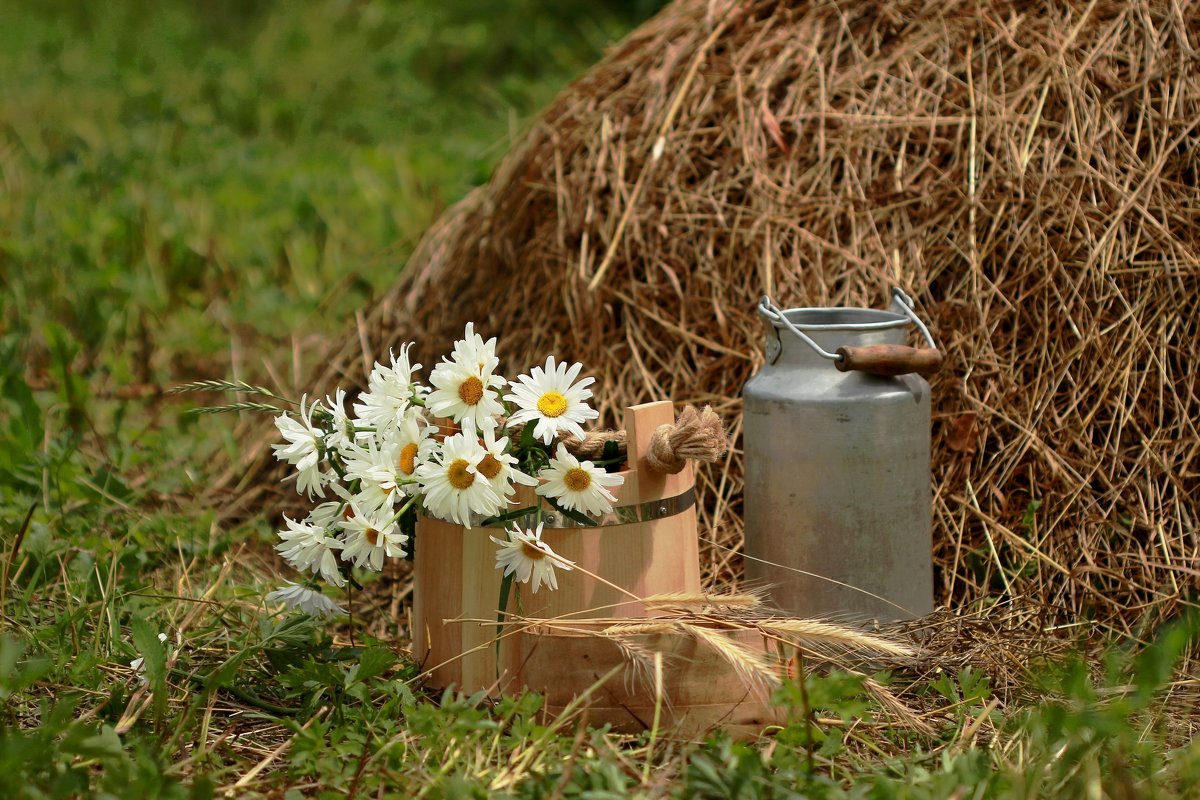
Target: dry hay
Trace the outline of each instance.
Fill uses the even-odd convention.
[[[497,334],[509,373],[554,355],[582,361],[599,379],[602,420],[612,425],[623,405],[657,398],[713,406],[739,434],[740,387],[761,363],[761,330],[753,308],[764,291],[786,305],[882,306],[892,284],[913,294],[945,351],[949,364],[934,380],[935,559],[939,602],[955,607],[987,596],[1035,598],[1045,611],[1044,625],[1091,617],[1125,632],[1141,616],[1165,617],[1198,586],[1200,391],[1192,365],[1200,312],[1200,4],[1179,0],[1087,4],[967,2],[712,2],[680,0],[634,33],[561,94],[499,166],[492,180],[457,205],[433,228],[395,286],[331,355],[317,385],[360,382],[369,358],[412,338],[427,367],[473,319],[485,335]],[[736,584],[740,569],[742,454],[737,448],[726,463],[701,471],[704,567],[715,585]]]

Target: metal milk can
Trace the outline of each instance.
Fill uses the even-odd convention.
[[[928,330],[914,312],[911,298],[894,288],[892,311],[850,308],[798,308],[781,310],[764,297],[758,307],[767,329],[764,367],[744,386],[745,518],[745,566],[748,582],[766,586],[774,605],[800,616],[851,614],[887,620],[923,615],[932,611],[930,436],[930,386],[923,377],[935,373],[942,359]],[[908,330],[915,324],[929,348],[906,347]]]

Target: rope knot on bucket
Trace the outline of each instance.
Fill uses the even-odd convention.
[[[724,456],[728,446],[728,439],[719,416],[708,405],[700,412],[694,406],[688,405],[682,411],[674,424],[660,425],[654,432],[646,458],[649,466],[657,472],[675,474],[681,471],[688,460],[712,463]]]
[[[707,406],[701,411],[690,405],[686,405],[673,424],[662,424],[655,429],[646,458],[648,466],[655,471],[666,474],[678,474],[689,460],[710,463],[718,462],[728,450],[728,438],[719,415]],[[570,452],[578,458],[595,459],[603,457],[605,444],[614,443],[621,455],[627,455],[627,439],[625,430],[610,431],[590,431],[582,438],[569,437],[561,440]],[[513,435],[520,437],[521,427],[513,428]]]

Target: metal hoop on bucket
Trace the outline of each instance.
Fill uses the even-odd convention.
[[[615,507],[604,515],[582,514],[592,520],[593,524],[589,525],[572,519],[555,511],[544,511],[541,517],[542,526],[547,529],[564,529],[573,528],[584,529],[620,526],[660,520],[680,513],[694,506],[696,501],[694,486],[677,495],[636,504]],[[529,513],[515,519],[509,519],[498,527],[514,523],[525,528],[534,528],[540,519],[534,510]]]

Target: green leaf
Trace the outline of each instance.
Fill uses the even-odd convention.
[[[42,440],[42,412],[23,374],[24,355],[19,340],[14,337],[4,337],[0,342],[0,381],[0,403],[12,403],[20,413],[13,416],[6,432],[20,444],[19,450],[29,452],[36,450]]]
[[[514,573],[507,573],[503,576],[500,589],[498,605],[496,642],[497,666],[497,670],[499,669],[500,639],[503,632],[503,624],[509,600],[512,583],[513,583]]]
[[[55,322],[49,322],[44,327],[43,334],[50,346],[54,362],[61,376],[60,390],[67,405],[67,421],[72,431],[78,433],[83,430],[87,416],[85,409],[88,399],[88,386],[86,380],[75,372],[74,363],[80,351],[80,345],[64,326]]]
[[[1145,708],[1157,693],[1168,686],[1177,668],[1181,656],[1190,646],[1194,646],[1200,633],[1200,613],[1190,608],[1178,619],[1161,627],[1158,631],[1154,642],[1136,656],[1133,666],[1133,683],[1136,688],[1133,700],[1137,708]]]
[[[273,619],[265,620],[261,626],[262,644],[272,643],[287,647],[302,648],[311,644],[319,626],[313,618],[305,614],[292,614],[279,619]]]
[[[405,560],[412,562],[415,556],[417,519],[417,507],[414,505],[401,514],[399,521],[399,528],[402,534],[408,536],[405,556]]]
[[[520,438],[519,447],[520,451],[529,451],[535,444],[534,431],[537,425],[530,423],[526,423]]]
[[[155,680],[164,681],[166,668],[166,654],[164,643],[158,639],[158,633],[151,624],[142,618],[134,618],[131,623],[131,632],[134,645],[139,655],[143,657],[146,677],[153,684]]]
[[[506,522],[521,518],[532,513],[536,513],[536,507],[526,507],[507,512],[496,516],[487,518],[481,523],[483,527],[500,527]]]
[[[159,640],[158,633],[148,621],[139,617],[131,621],[131,631],[134,644],[143,660],[144,673],[155,699],[156,711],[160,716],[165,713],[167,696],[166,673],[166,649],[163,642]]]
[[[119,757],[123,754],[122,742],[113,727],[106,725],[101,728],[100,732],[89,736],[85,735],[85,729],[81,727],[73,729],[63,742],[62,750],[77,756],[87,758]]]
[[[358,663],[348,670],[345,680],[345,687],[348,689],[356,683],[363,683],[387,671],[396,663],[397,658],[394,652],[388,648],[382,647],[371,647],[364,650],[361,655]]]
[[[211,672],[205,680],[206,691],[212,692],[231,683],[241,664],[247,657],[258,650],[259,646],[252,646],[236,653],[225,661],[216,669]]]
[[[1033,527],[1036,519],[1036,513],[1042,505],[1042,501],[1038,500],[1030,500],[1023,515],[1023,524],[1025,528],[1030,529]]]
[[[99,500],[103,500],[110,497],[126,503],[132,502],[134,498],[134,493],[118,474],[112,470],[108,466],[102,465],[95,470],[90,477],[77,479],[84,493]]]
[[[0,636],[0,700],[6,699],[10,694],[19,692],[31,685],[50,670],[53,665],[51,661],[43,657],[25,658],[25,645],[23,641],[5,634]]]
[[[609,440],[604,443],[600,458],[593,462],[595,466],[602,466],[608,474],[618,472],[626,465],[627,456],[621,453],[619,444],[614,440]]]
[[[554,509],[568,518],[578,523],[587,527],[596,527],[598,524],[595,520],[579,511],[565,508],[553,498],[547,496],[546,499]]]

